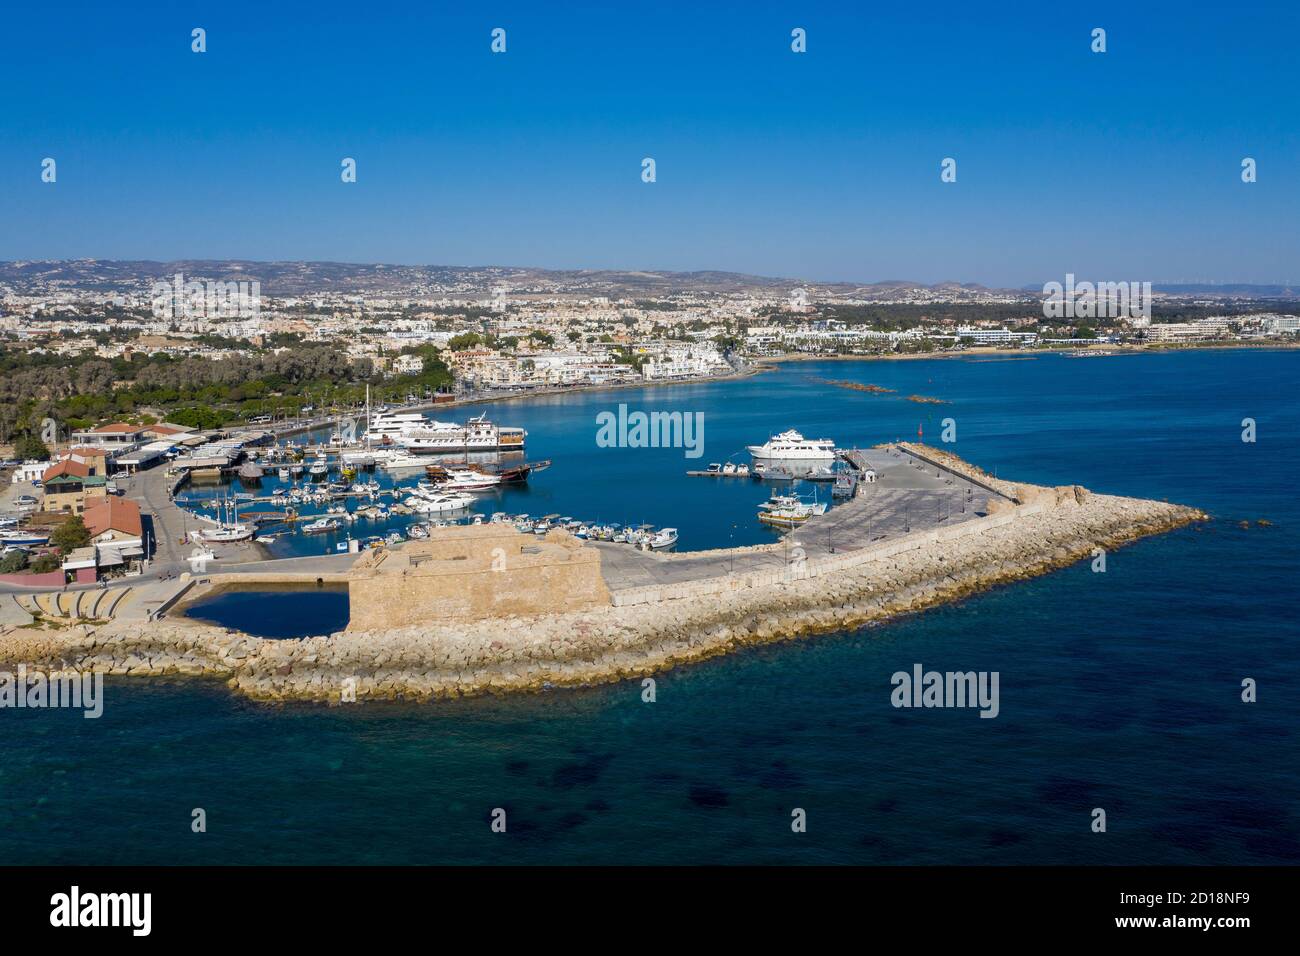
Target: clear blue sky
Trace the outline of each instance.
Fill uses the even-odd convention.
[[[0,29],[5,94],[0,112],[0,258],[239,258],[583,268],[720,269],[821,280],[946,279],[1016,286],[1050,279],[1300,281],[1300,4],[1266,2],[945,4],[801,3],[247,3],[10,3]],[[208,53],[190,53],[190,30],[207,28]],[[341,158],[357,159],[358,183],[340,183]],[[507,29],[508,53],[490,53],[490,30]],[[1090,53],[1090,30],[1106,28],[1108,53]],[[807,29],[808,53],[790,52],[790,30]],[[1244,156],[1258,160],[1258,183],[1239,180]],[[958,161],[958,182],[940,183],[942,158]],[[58,183],[40,182],[40,162],[57,159]],[[641,183],[641,159],[656,159],[658,182]]]

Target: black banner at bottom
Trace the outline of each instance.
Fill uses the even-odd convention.
[[[765,933],[788,922],[790,930],[807,929],[813,917],[819,932],[844,926],[857,935],[909,924],[927,939],[1021,938],[1097,936],[1184,939],[1193,935],[1229,944],[1243,933],[1283,929],[1282,911],[1296,872],[1287,868],[609,868],[14,868],[0,869],[0,919],[11,942],[47,933],[92,938],[188,940],[217,929],[303,943],[377,942],[376,931],[395,932],[444,920],[494,936],[560,934],[567,923],[573,932],[662,925],[664,920],[725,918],[728,934]]]

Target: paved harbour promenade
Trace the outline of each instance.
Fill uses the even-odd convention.
[[[194,580],[198,587],[341,579],[372,607],[353,608],[354,624],[342,632],[294,640],[263,639],[177,616],[36,628],[0,624],[0,661],[45,662],[132,676],[179,674],[222,678],[236,691],[258,699],[303,699],[334,703],[371,699],[443,697],[596,683],[646,675],[752,644],[854,627],[957,599],[992,586],[1038,575],[1150,534],[1163,533],[1207,517],[1196,509],[1163,502],[1096,494],[1077,486],[1043,487],[999,481],[939,449],[902,445],[862,453],[881,478],[860,495],[774,544],[693,554],[665,555],[581,542],[554,531],[543,541],[499,526],[460,528],[388,551],[274,562],[233,563]]]

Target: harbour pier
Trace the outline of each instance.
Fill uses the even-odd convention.
[[[1196,509],[1165,502],[1097,494],[1073,485],[1046,487],[1001,481],[938,449],[902,443],[859,451],[854,460],[879,474],[852,499],[768,545],[670,555],[579,540],[558,529],[541,538],[493,525],[438,529],[428,539],[354,556],[221,564],[220,575],[200,575],[185,600],[201,599],[206,587],[325,581],[356,583],[352,625],[338,633],[294,640],[265,639],[169,614],[143,624],[127,619],[44,631],[0,626],[0,660],[79,661],[79,666],[114,674],[191,674],[225,678],[236,692],[264,700],[303,699],[337,703],[347,687],[358,699],[431,698],[591,684],[647,675],[752,644],[859,626],[967,596],[987,588],[1054,570],[1094,554],[1207,518]]]

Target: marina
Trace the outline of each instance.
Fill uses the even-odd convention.
[[[530,430],[530,455],[552,459],[554,466],[524,485],[481,494],[469,515],[502,511],[539,522],[567,517],[636,530],[641,523],[680,529],[674,551],[644,550],[600,539],[583,542],[598,552],[611,607],[535,618],[436,623],[353,631],[309,613],[329,600],[309,591],[317,579],[344,580],[364,557],[388,554],[387,562],[431,537],[357,554],[332,549],[347,533],[302,536],[287,532],[263,549],[248,543],[212,547],[221,557],[208,565],[207,578],[238,580],[265,594],[272,579],[297,579],[289,604],[231,603],[222,617],[190,617],[183,608],[145,623],[143,615],[168,597],[140,589],[79,604],[110,620],[94,626],[15,631],[23,660],[35,661],[48,641],[52,659],[74,653],[110,674],[199,674],[212,678],[193,687],[175,676],[118,678],[114,706],[143,720],[218,708],[284,763],[302,758],[297,738],[285,742],[278,709],[249,706],[249,700],[322,700],[322,706],[291,708],[327,746],[341,728],[355,727],[333,750],[344,771],[321,771],[322,784],[351,767],[351,757],[386,722],[404,739],[408,725],[435,742],[476,734],[473,740],[494,757],[483,766],[462,771],[487,789],[515,780],[506,760],[534,760],[539,746],[554,766],[589,758],[585,713],[631,709],[633,739],[658,740],[668,719],[681,743],[681,757],[668,765],[687,783],[697,779],[693,768],[713,762],[734,794],[769,797],[758,776],[773,771],[770,760],[747,769],[711,740],[730,740],[726,725],[751,727],[775,744],[774,756],[806,775],[853,760],[844,785],[881,788],[881,748],[902,763],[910,752],[951,745],[950,759],[1016,763],[1030,793],[1051,807],[1053,783],[1029,751],[1077,760],[1079,731],[1091,746],[1128,754],[1128,743],[1116,740],[1115,713],[1139,739],[1166,728],[1164,710],[1147,703],[1132,711],[1131,683],[1107,678],[1116,667],[1174,667],[1157,696],[1176,694],[1186,680],[1208,697],[1222,692],[1222,679],[1201,674],[1205,653],[1218,672],[1231,672],[1236,646],[1252,632],[1283,634],[1275,604],[1245,605],[1245,621],[1216,619],[1194,604],[1182,611],[1164,597],[1172,587],[1212,595],[1211,603],[1244,585],[1221,579],[1223,567],[1278,562],[1284,572],[1283,538],[1266,530],[1239,531],[1235,521],[1147,539],[1129,549],[1109,543],[1156,505],[1127,500],[1114,522],[1080,508],[1063,530],[1048,516],[979,516],[991,494],[983,487],[871,445],[917,432],[912,409],[887,410],[869,421],[853,422],[851,401],[859,396],[842,388],[811,401],[800,386],[804,366],[772,378],[715,386],[717,396],[700,400],[713,429],[700,468],[796,423],[805,434],[834,436],[842,461],[834,467],[878,478],[793,531],[769,528],[755,519],[774,490],[808,496],[818,483],[710,480],[683,476],[695,464],[676,453],[595,448],[585,426],[602,406],[596,395],[570,405],[521,406],[509,416]],[[1090,488],[1198,503],[1224,514],[1284,518],[1294,512],[1292,495],[1239,500],[1196,466],[1217,447],[1204,428],[1177,431],[1178,442],[1156,446],[1122,401],[1104,430],[1092,430],[1071,399],[1101,363],[1072,362],[1068,389],[1059,371],[1067,359],[999,366],[935,361],[863,367],[861,376],[908,392],[939,389],[957,400],[964,457],[989,472],[1047,484],[1078,476]],[[994,741],[975,720],[976,742],[950,740],[956,721],[898,720],[882,694],[879,706],[864,714],[862,688],[943,649],[955,667],[998,668],[1011,655],[1017,672],[1029,676],[1006,718],[1026,707],[1057,716],[1046,728],[1025,724],[1025,747],[1009,751],[1005,734]],[[1189,373],[1242,404],[1260,404],[1267,376],[1250,376],[1251,391],[1236,392],[1214,373],[1224,356],[1187,356],[1142,362],[1141,388],[1129,400],[1155,389],[1159,412],[1196,400],[1176,384]],[[128,492],[165,523],[158,531],[160,549],[181,534],[180,509],[167,506],[168,479],[160,468],[131,477]],[[615,808],[624,789],[646,786],[638,763],[614,759],[599,790]],[[1006,398],[969,409],[975,389],[961,377],[1008,370],[1019,384],[993,391]],[[465,720],[466,713],[507,712],[528,729],[526,742],[501,744],[500,724]],[[636,706],[642,672],[673,686],[672,709]],[[1110,695],[1080,718],[1061,705],[1062,688],[1100,688]],[[180,488],[179,498],[204,501],[243,492],[237,476],[214,486]],[[1270,472],[1288,473],[1294,442],[1264,443]],[[912,771],[885,776],[893,800],[916,800]],[[361,707],[336,706],[339,675],[356,675]],[[999,771],[980,779],[1015,804],[1025,790]],[[805,732],[791,729],[807,707],[826,701],[830,718]],[[1092,575],[1086,557],[1100,539],[1110,551],[1112,574]],[[628,726],[598,730],[602,752],[627,744]],[[536,800],[563,799],[544,771],[530,792]],[[1150,621],[1180,615],[1177,641],[1165,641]],[[768,414],[760,408],[760,396],[786,407],[800,403],[802,415]],[[484,691],[485,701],[442,700],[416,708],[411,701]],[[577,726],[557,749],[545,751],[552,726]],[[240,501],[240,521],[282,506]],[[260,499],[286,487],[273,472],[253,492]],[[265,560],[269,549],[297,542],[300,556]],[[284,617],[291,640],[275,639],[266,619]],[[1178,670],[1187,634],[1195,634],[1195,660]],[[1244,742],[1258,719],[1251,710],[1234,728]],[[816,577],[790,579],[800,553]],[[311,681],[334,687],[333,699],[311,698]],[[821,571],[838,563],[866,560],[861,571]],[[933,807],[946,807],[950,788],[933,788]],[[362,523],[351,526],[356,537],[388,533]],[[1056,409],[1047,428],[1032,402]],[[1081,555],[1085,560],[1050,575],[1043,571]],[[383,469],[357,476],[389,486]],[[728,407],[754,410],[736,421],[724,417]],[[926,568],[930,553],[945,558],[944,568]],[[461,523],[440,533],[483,531]]]

